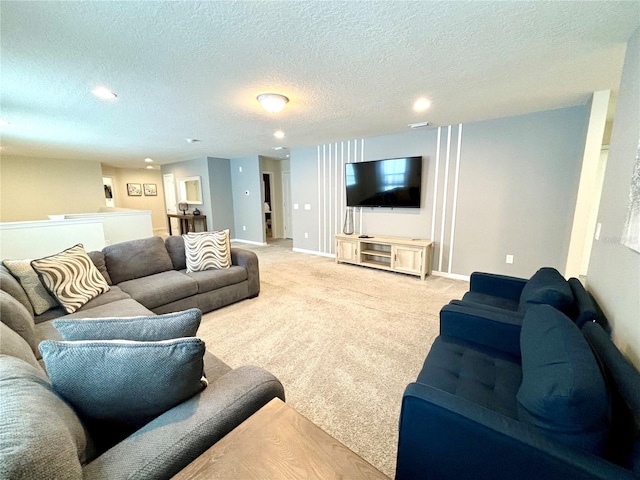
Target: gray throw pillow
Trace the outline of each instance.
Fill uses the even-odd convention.
[[[183,338],[157,342],[138,342],[118,340],[100,341],[59,342],[47,340],[40,343],[39,348],[54,390],[72,406],[86,424],[101,452],[161,414],[196,394],[205,388],[207,381],[203,378],[205,343],[199,338]]]
[[[31,259],[25,260],[4,260],[3,263],[8,270],[16,277],[25,291],[36,315],[40,315],[50,309],[58,306],[57,301],[51,296],[42,283],[31,265]]]
[[[200,309],[194,308],[179,312],[152,316],[116,318],[58,319],[53,321],[53,326],[57,329],[64,339],[68,341],[89,340],[114,340],[118,339],[136,341],[159,341],[185,337],[194,337],[199,327],[202,315]]]

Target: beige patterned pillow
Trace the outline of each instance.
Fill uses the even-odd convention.
[[[49,294],[31,265],[31,260],[4,260],[2,264],[11,272],[13,276],[17,278],[27,295],[36,315],[40,315],[50,309],[58,306],[57,301]]]
[[[93,263],[81,244],[79,244],[60,253],[41,259],[31,261],[33,268],[40,276],[45,287],[50,291],[67,313],[73,313],[89,301],[102,293],[107,292],[110,288],[102,275]]]
[[[186,265],[187,273],[212,269],[222,269],[229,268],[231,265],[229,230],[225,230],[213,232],[191,233],[183,235],[185,245]]]

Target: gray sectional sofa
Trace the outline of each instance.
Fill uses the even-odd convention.
[[[44,368],[37,345],[44,339],[62,339],[51,323],[58,318],[89,318],[145,316],[196,308],[206,312],[240,300],[258,295],[260,289],[257,256],[252,252],[232,248],[232,268],[222,270],[186,273],[182,237],[171,237],[164,241],[159,236],[108,246],[100,252],[90,252],[89,256],[110,285],[110,290],[90,301],[75,313],[68,315],[60,308],[53,308],[36,317],[23,287],[4,267],[0,268],[0,407],[0,478],[169,479],[274,397],[284,398],[284,390],[277,378],[259,367],[245,366],[233,369],[208,351],[204,355],[204,373],[209,384],[205,389],[162,414],[127,437],[100,450],[102,432],[91,430],[65,400],[55,392]]]

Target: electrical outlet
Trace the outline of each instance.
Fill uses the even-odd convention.
[[[514,256],[512,255],[506,255],[506,263],[509,264],[513,264],[514,262]]]
[[[246,231],[246,226],[241,227],[243,228],[243,231]]]
[[[304,234],[304,238],[307,239],[308,238],[308,234],[306,231]]]

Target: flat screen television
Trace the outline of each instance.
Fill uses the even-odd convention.
[[[421,186],[422,158],[418,156],[351,163],[345,164],[346,206],[377,207],[420,208]]]

